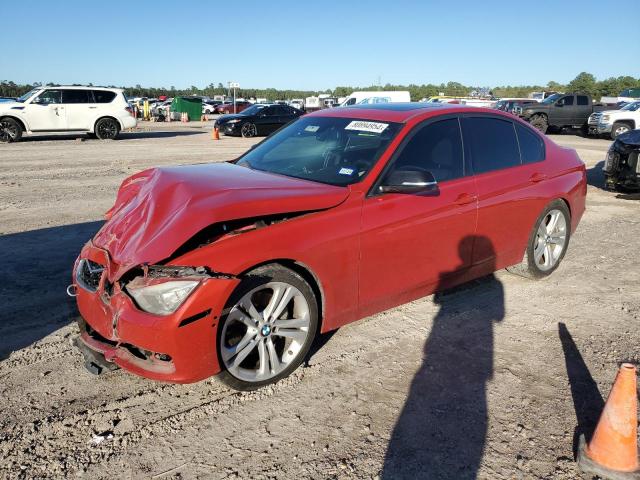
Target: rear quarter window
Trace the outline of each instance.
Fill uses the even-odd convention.
[[[541,137],[526,127],[516,123],[515,126],[519,144],[522,163],[525,164],[537,162],[541,161],[545,159],[545,145]]]
[[[513,123],[508,120],[489,117],[468,117],[463,119],[463,134],[465,146],[471,158],[474,173],[478,174],[521,165],[519,148]]]
[[[107,91],[95,90],[94,89],[93,94],[95,101],[95,103],[110,103],[116,97],[116,93],[111,91]]]

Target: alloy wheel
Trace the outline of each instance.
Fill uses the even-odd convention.
[[[547,271],[553,268],[558,262],[561,257],[566,245],[567,233],[567,221],[565,215],[560,210],[554,209],[549,211],[539,224],[534,243],[534,260],[539,269],[543,271]]]
[[[4,142],[8,142],[13,141],[18,137],[18,133],[17,126],[11,122],[6,121],[2,121],[0,124],[0,141]]]
[[[112,139],[116,137],[117,133],[117,127],[114,121],[102,121],[98,126],[98,131],[100,138],[105,139]]]
[[[220,336],[220,355],[225,367],[230,374],[241,380],[249,382],[261,382],[275,377],[297,359],[309,335],[310,319],[310,308],[303,294],[294,286],[284,282],[269,282],[246,293],[230,310]]]
[[[252,137],[256,136],[257,132],[256,126],[251,123],[247,123],[242,126],[241,131],[241,135],[244,137]]]

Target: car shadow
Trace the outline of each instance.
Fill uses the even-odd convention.
[[[626,200],[640,200],[640,192],[636,192],[636,193],[623,193],[616,195],[616,198]]]
[[[587,184],[605,190],[605,179],[604,174],[602,169],[604,165],[604,159],[592,167],[587,169],[586,173],[587,177]]]
[[[202,129],[197,131],[190,130],[188,131],[145,131],[123,132],[122,131],[117,141],[120,141],[134,139],[161,138],[166,138],[182,136],[200,135],[209,134],[209,130]]]
[[[423,362],[413,379],[408,396],[393,430],[386,454],[382,474],[383,479],[476,479],[483,454],[487,430],[487,384],[493,376],[494,323],[501,322],[505,314],[503,284],[492,274],[488,276],[453,289],[441,291],[435,295],[434,302],[441,306],[433,321],[429,336],[424,345]],[[460,244],[461,252],[469,242],[482,243],[481,248],[494,250],[486,237],[466,237]],[[440,275],[439,291],[451,276],[446,272]]]
[[[558,333],[564,354],[567,373],[577,420],[577,425],[574,432],[573,443],[574,459],[577,455],[580,435],[585,435],[586,441],[589,442],[597,424],[600,415],[604,407],[604,401],[600,393],[596,382],[592,377],[586,364],[568,329],[564,323],[558,323]]]
[[[121,132],[119,136],[115,141],[125,141],[135,139],[149,139],[166,138],[184,136],[208,134],[208,130],[203,129],[196,131],[192,130],[180,131],[145,131]],[[36,142],[60,140],[75,140],[97,142],[103,141],[84,133],[76,134],[42,135],[23,137],[19,142]]]
[[[83,245],[101,226],[102,222],[96,221],[49,228],[0,236],[0,263],[3,267],[4,281],[0,283],[0,360],[6,358],[11,352],[23,348],[44,337],[68,323],[70,315],[75,307],[73,301],[66,293],[66,288],[71,282],[73,263]]]
[[[305,359],[304,364],[305,367],[310,367],[312,359],[319,351],[325,347],[325,346],[337,332],[339,330],[333,330],[328,332],[316,335],[316,336]]]

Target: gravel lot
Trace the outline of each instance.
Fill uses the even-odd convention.
[[[65,294],[73,261],[83,243],[99,228],[101,215],[111,206],[119,183],[127,176],[148,166],[223,161],[245,151],[254,141],[228,138],[212,142],[210,128],[196,124],[145,124],[116,142],[45,137],[0,146],[0,261],[4,278],[0,291],[0,478],[82,477],[91,478],[413,478],[448,479],[581,478],[573,458],[578,433],[591,430],[621,360],[638,360],[640,306],[639,197],[603,191],[600,169],[609,141],[566,135],[552,137],[558,143],[576,149],[591,171],[587,211],[559,270],[545,281],[533,282],[501,272],[444,294],[425,298],[363,320],[322,338],[306,366],[275,386],[251,393],[232,392],[214,378],[196,384],[180,386],[148,381],[120,371],[94,378],[83,369],[81,355],[68,343],[77,330],[68,320],[72,307]],[[421,458],[418,464],[404,460],[409,452]]]

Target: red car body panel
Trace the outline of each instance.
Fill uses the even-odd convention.
[[[83,319],[108,342],[100,342],[84,333],[82,341],[127,370],[151,378],[176,382],[194,382],[219,372],[220,368],[215,350],[218,323],[227,300],[244,273],[264,263],[279,262],[307,272],[318,286],[323,333],[365,316],[433,292],[439,286],[451,286],[521,261],[533,225],[544,207],[553,200],[565,199],[571,213],[571,228],[574,232],[585,209],[586,174],[584,165],[572,150],[561,148],[544,136],[547,160],[440,183],[438,196],[421,196],[397,194],[367,195],[385,166],[412,127],[430,118],[446,114],[483,113],[526,124],[506,113],[470,107],[444,106],[411,110],[359,109],[344,108],[323,110],[306,116],[330,116],[405,123],[401,130],[364,179],[348,187],[336,187],[228,165],[205,165],[147,170],[124,181],[107,222],[93,240],[85,246],[78,260],[86,257],[108,267],[96,294],[78,288],[78,306]],[[159,317],[139,310],[117,281],[133,267],[156,262],[178,266],[205,266],[224,275],[207,277],[174,314]],[[179,254],[179,247],[209,225],[229,220],[294,213],[290,219],[238,234],[222,236],[207,244]],[[126,344],[172,356],[171,365],[132,358]],[[465,240],[484,235],[494,247],[490,251]],[[113,283],[113,290],[107,298],[104,293],[106,281]]]

